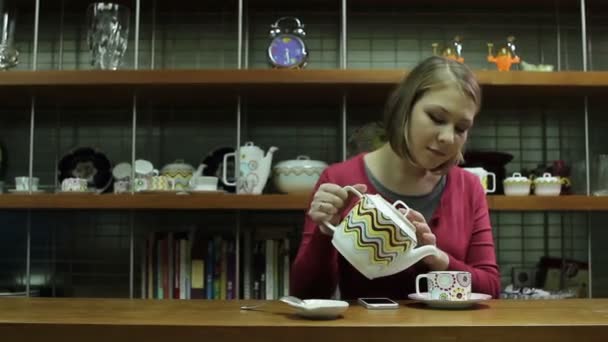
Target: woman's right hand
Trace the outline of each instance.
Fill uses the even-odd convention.
[[[319,187],[312,199],[308,213],[313,222],[317,223],[318,226],[322,233],[329,235],[333,235],[333,231],[324,224],[326,221],[336,226],[340,220],[340,211],[344,206],[350,194],[342,187],[336,184],[330,183],[322,183]],[[367,189],[366,184],[357,184],[352,186],[361,193],[365,193]]]

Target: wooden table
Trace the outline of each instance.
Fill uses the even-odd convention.
[[[260,341],[317,342],[398,341],[402,342],[443,341],[495,341],[500,342],[551,341],[608,342],[608,299],[548,301],[516,301],[512,300],[488,301],[474,309],[454,311],[430,309],[418,303],[402,302],[399,310],[369,311],[353,304],[340,320],[314,321],[302,319],[294,315],[292,310],[282,303],[272,302],[258,311],[240,311],[239,306],[254,301],[178,301],[82,299],[0,298],[0,340],[8,342],[37,341],[122,342],[157,342]]]

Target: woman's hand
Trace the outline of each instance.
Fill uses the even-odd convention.
[[[436,246],[436,236],[431,230],[424,217],[420,212],[410,209],[406,216],[406,217],[415,227],[418,246],[428,245],[432,245]],[[449,258],[446,253],[438,249],[439,253],[438,255],[433,255],[425,257],[423,260],[432,271],[437,271],[446,270],[449,265]]]
[[[311,202],[308,214],[313,222],[317,223],[321,232],[328,235],[332,235],[333,231],[329,228],[325,226],[324,222],[328,222],[336,226],[340,221],[340,211],[344,206],[350,194],[342,187],[336,184],[330,183],[325,183],[320,185]],[[357,184],[352,186],[361,193],[365,193],[367,189],[366,185],[362,184]]]

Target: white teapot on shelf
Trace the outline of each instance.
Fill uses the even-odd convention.
[[[263,150],[252,142],[247,142],[235,152],[225,154],[223,161],[222,180],[224,184],[237,187],[237,194],[261,194],[270,174],[273,153],[279,149],[273,146],[269,148],[265,155]],[[232,157],[236,159],[236,152],[240,153],[238,162],[239,168],[239,175],[236,182],[230,182],[227,178],[227,172],[228,158]]]

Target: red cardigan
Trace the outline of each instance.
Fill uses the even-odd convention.
[[[484,190],[476,176],[458,167],[453,167],[448,173],[445,187],[438,206],[429,224],[437,239],[437,246],[449,255],[449,270],[465,270],[472,274],[472,292],[489,294],[498,299],[500,288],[500,277],[496,260],[490,219]],[[416,275],[430,271],[422,261],[395,275],[369,280],[348,263],[332,245],[330,236],[322,234],[315,223],[306,215],[301,242],[297,256],[292,266],[290,282],[290,294],[303,298],[330,298],[338,284],[342,299],[355,299],[361,297],[387,297],[395,299],[407,299],[408,294],[415,292],[415,281]],[[350,159],[328,167],[322,174],[314,190],[321,184],[329,182],[342,186],[360,183],[367,185],[367,193],[377,194],[366,173],[362,153]],[[342,213],[344,217],[355,201],[351,200]]]

